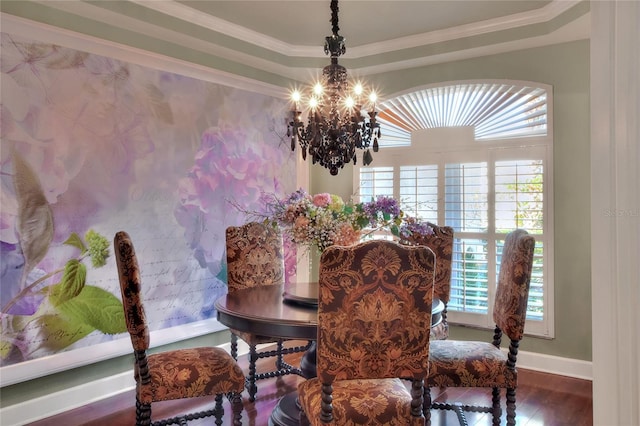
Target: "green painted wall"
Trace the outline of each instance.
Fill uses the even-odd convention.
[[[78,386],[128,371],[133,375],[133,350],[130,354],[54,374],[4,387],[0,389],[1,399],[1,407],[3,408],[60,391]],[[217,346],[227,343],[230,339],[228,331],[221,331],[216,333],[205,335],[179,342],[150,349],[148,353],[184,348],[207,346]]]
[[[521,343],[521,350],[581,360],[590,361],[592,340],[591,329],[590,222],[590,179],[589,42],[585,40],[455,62],[369,76],[368,81],[381,88],[384,97],[390,97],[396,93],[433,83],[475,79],[501,79],[524,80],[545,83],[553,86],[554,176],[554,260],[555,338],[550,340],[527,336]],[[354,192],[352,181],[352,168],[345,168],[335,178],[322,168],[314,166],[311,173],[310,192],[332,192],[347,197]],[[454,326],[450,333],[453,338],[491,340],[492,332]]]

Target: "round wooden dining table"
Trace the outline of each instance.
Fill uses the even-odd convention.
[[[317,325],[318,283],[314,282],[279,285],[259,286],[235,291],[216,300],[215,305],[218,321],[230,328],[259,335],[295,340],[317,340]],[[299,409],[296,402],[297,392],[292,392],[281,399],[271,415],[269,426],[298,426]],[[316,371],[315,344],[301,358],[300,368],[305,378],[315,377]],[[441,322],[444,304],[434,297],[432,312],[432,327]]]

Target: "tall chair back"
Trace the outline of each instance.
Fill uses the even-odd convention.
[[[257,222],[251,222],[238,227],[227,227],[226,233],[227,279],[227,284],[230,292],[245,288],[267,285],[279,285],[284,283],[284,261],[282,235],[279,229]]]
[[[414,233],[406,242],[413,245],[423,245],[428,247],[434,252],[436,259],[434,293],[434,297],[439,299],[444,305],[444,309],[442,313],[442,322],[436,326],[431,328],[431,340],[443,340],[448,338],[449,334],[449,328],[447,316],[447,306],[450,299],[452,267],[454,236],[454,229],[449,226],[439,226],[430,222],[428,224],[434,233],[426,234]]]
[[[499,426],[502,412],[500,401],[500,389],[506,388],[507,425],[515,425],[515,408],[517,381],[517,372],[516,365],[519,343],[524,333],[528,297],[534,257],[535,239],[524,230],[518,228],[506,235],[502,256],[497,291],[494,305],[493,316],[496,325],[492,342],[440,340],[431,342],[431,354],[428,379],[425,394],[425,415],[429,419],[430,409],[454,410],[464,420],[464,411],[483,412],[491,413],[494,426]],[[492,406],[467,405],[448,401],[431,403],[430,387],[483,387],[492,389]],[[510,339],[509,351],[507,355],[500,349],[503,333]]]
[[[279,229],[264,223],[250,222],[241,226],[226,228],[227,282],[229,293],[260,286],[279,285],[284,285],[284,260],[282,235]],[[285,362],[283,356],[287,354],[306,351],[310,346],[311,342],[301,346],[293,345],[285,346],[285,339],[262,335],[231,329],[231,355],[237,360],[238,337],[244,340],[249,346],[249,367],[246,386],[250,401],[254,401],[258,390],[256,381],[291,374],[302,375],[302,371],[297,367]],[[268,371],[257,373],[256,364],[259,358],[275,357],[275,367]],[[259,351],[256,345],[276,342],[276,349]]]
[[[241,369],[227,352],[218,347],[204,347],[173,350],[147,355],[150,342],[150,335],[142,299],[141,273],[132,241],[127,232],[119,231],[114,238],[114,248],[126,323],[134,351],[134,377],[136,381],[136,425],[151,425],[151,404],[154,402],[206,396],[215,396],[215,407],[209,410],[186,414],[162,421],[157,424],[186,424],[187,419],[196,419],[215,415],[216,424],[222,424],[223,411],[223,396],[227,396],[231,404],[233,415],[233,425],[241,426],[242,399],[240,395],[244,388],[245,378]],[[178,378],[175,372],[180,372]]]
[[[422,387],[428,370],[429,342],[430,334],[423,331],[430,327],[434,277],[434,253],[424,246],[407,246],[384,240],[374,240],[347,247],[331,246],[324,251],[320,260],[317,355],[317,377],[299,384],[299,400],[307,421],[313,424],[333,421],[337,424],[404,424],[409,425],[424,424],[422,409]],[[412,386],[409,392],[402,379],[411,380]]]

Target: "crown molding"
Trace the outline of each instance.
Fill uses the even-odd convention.
[[[391,40],[350,48],[350,57],[357,58],[427,45],[434,44],[496,32],[507,30],[550,21],[581,2],[581,0],[555,0],[543,8],[488,20],[476,22],[469,24]]]
[[[425,43],[430,44],[502,30],[546,21],[563,13],[581,2],[576,0],[556,0],[535,12],[512,15],[506,19],[496,19],[444,30],[349,49],[345,64],[360,56],[378,56],[381,63],[365,66],[347,65],[351,71],[364,76],[460,60],[588,38],[590,30],[588,13],[550,33],[531,37],[459,50],[385,62],[381,54],[412,46],[419,47]],[[284,64],[268,58],[255,56],[205,40],[127,16],[84,2],[57,2],[39,1],[39,3],[76,16],[101,22],[113,27],[128,31],[135,31],[173,46],[181,46],[200,52],[213,63],[217,57],[263,72],[302,82],[318,72],[318,68],[301,65]],[[9,19],[20,20],[21,24],[3,28],[3,31],[24,31],[27,37],[48,28],[47,32],[55,33],[65,41],[57,43],[99,54],[114,56],[112,47],[117,46],[120,51],[127,51],[123,59],[133,63],[144,58],[147,66],[162,64],[164,68],[190,76],[231,86],[245,88],[258,86],[251,90],[280,97],[285,97],[273,86],[202,65],[196,64],[94,37],[16,17],[4,13],[3,22]],[[206,15],[174,1],[159,1],[129,0],[143,6],[206,26],[213,25],[216,31],[225,32],[234,37],[245,38],[249,43],[254,41],[270,51],[281,50],[288,56],[294,56],[296,49],[303,50],[307,48],[289,45],[228,22]],[[313,48],[314,54],[308,56],[327,57],[316,53],[322,49]],[[35,33],[25,27],[36,28]],[[41,40],[49,40],[48,36],[43,36]]]
[[[2,31],[38,41],[47,42],[70,48],[116,59],[146,67],[174,73],[210,82],[279,98],[287,98],[288,94],[284,88],[257,80],[222,71],[217,69],[174,58],[72,31],[18,17],[4,13],[0,13]]]
[[[583,1],[581,0],[554,0],[542,8],[498,18],[473,23],[456,27],[359,46],[349,48],[349,57],[354,59],[373,55],[438,43],[531,25],[550,21]],[[247,43],[290,57],[303,57],[314,58],[325,57],[324,51],[316,46],[303,46],[286,43],[266,35],[201,12],[188,6],[172,1],[129,0],[139,5],[203,27],[213,31],[220,32]]]

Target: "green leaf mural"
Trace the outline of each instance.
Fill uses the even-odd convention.
[[[68,260],[63,268],[51,271],[25,286],[2,309],[3,315],[0,344],[0,355],[3,360],[18,352],[21,341],[26,335],[38,335],[28,352],[21,348],[23,358],[43,349],[61,351],[96,330],[106,334],[116,334],[126,332],[122,303],[112,294],[98,287],[86,285],[87,267],[82,260],[89,258],[94,269],[104,266],[109,255],[109,241],[92,229],[85,234],[86,243],[75,231],[62,243],[79,249],[79,256]],[[13,179],[18,205],[17,231],[25,263],[21,285],[26,282],[27,276],[46,256],[53,238],[54,228],[52,212],[38,178],[30,166],[15,150],[13,156],[14,170]],[[10,315],[11,308],[22,298],[36,293],[47,294],[33,315]],[[60,283],[39,288],[44,282],[63,272]]]
[[[57,307],[72,323],[78,325],[85,324],[106,334],[116,334],[126,332],[126,328],[123,308],[121,302],[112,294],[96,286],[85,286],[78,296],[65,302]]]
[[[66,264],[61,282],[53,287],[50,296],[50,301],[54,306],[58,306],[62,303],[66,302],[75,297],[78,296],[83,289],[86,279],[86,266],[76,259],[71,259]]]
[[[84,243],[78,234],[74,232],[71,233],[71,234],[64,243],[65,244],[78,248],[81,252],[83,254],[85,253],[87,249]]]

